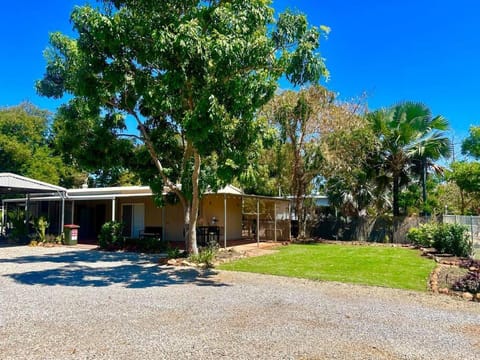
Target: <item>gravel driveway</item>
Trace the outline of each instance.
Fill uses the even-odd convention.
[[[188,268],[178,269],[156,266],[155,257],[132,254],[112,253],[65,247],[48,248],[0,247],[0,359],[350,359],[480,359],[480,303],[467,302],[443,296],[388,289],[230,272],[200,271]]]

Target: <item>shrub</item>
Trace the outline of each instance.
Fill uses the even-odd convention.
[[[118,249],[123,247],[125,240],[122,234],[123,224],[115,221],[111,221],[104,224],[101,229],[98,239],[99,244],[100,248],[109,250],[113,250]]]
[[[207,267],[213,267],[213,263],[215,258],[218,251],[218,243],[215,241],[210,243],[205,247],[200,249],[199,253],[196,255],[191,255],[189,259],[193,262],[198,264],[203,263]]]
[[[150,253],[155,253],[164,251],[166,249],[166,245],[164,241],[163,243],[160,238],[150,237],[143,237],[145,238],[136,239],[138,251]]]
[[[407,235],[407,239],[412,242],[412,244],[429,248],[429,247],[433,247],[433,239],[436,228],[438,224],[429,223],[418,226],[418,228],[412,228],[408,231]]]
[[[473,248],[468,234],[468,230],[466,226],[458,224],[424,224],[417,228],[411,228],[407,235],[407,239],[411,241],[413,244],[426,247],[434,247],[438,252],[443,253],[451,254],[456,256],[465,257],[469,256],[472,252]]]
[[[47,219],[42,216],[35,221],[34,225],[36,232],[38,242],[46,242],[46,231],[49,225]]]
[[[480,293],[480,272],[478,271],[471,271],[464,277],[459,280],[453,285],[453,289],[457,291],[468,292],[473,293],[471,294],[476,294]]]
[[[433,237],[433,245],[437,251],[454,255],[456,256],[465,257],[469,256],[472,252],[473,248],[468,233],[468,229],[466,226],[458,224],[438,224]]]
[[[471,267],[476,267],[474,268],[480,269],[480,260],[476,259],[464,259],[466,260],[461,261],[459,265],[461,267],[468,269]]]
[[[13,228],[9,234],[9,240],[15,242],[19,242],[17,243],[28,241],[28,225],[27,227],[28,222],[25,221],[25,212],[20,209],[16,209],[8,212],[8,219],[12,224]]]
[[[172,247],[168,246],[167,249],[167,257],[170,259],[174,259],[179,258],[181,254],[180,249],[176,247]]]

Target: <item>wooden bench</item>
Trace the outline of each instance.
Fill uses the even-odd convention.
[[[145,226],[144,230],[140,231],[140,238],[156,238],[162,240],[162,238],[163,228],[160,226]]]

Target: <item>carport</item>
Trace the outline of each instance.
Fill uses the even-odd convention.
[[[63,233],[64,220],[66,189],[62,187],[54,185],[44,182],[12,173],[5,172],[0,174],[0,195],[7,195],[9,198],[20,195],[25,195],[25,212],[27,215],[31,195],[37,196],[39,195],[44,196],[59,195],[61,199],[60,224],[59,233]],[[2,225],[6,223],[7,203],[2,198]],[[0,229],[0,233],[2,233],[4,229]]]

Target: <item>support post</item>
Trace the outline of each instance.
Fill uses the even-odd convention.
[[[274,242],[277,242],[277,215],[276,200],[274,200]]]
[[[224,195],[224,248],[228,247],[227,246],[227,198],[225,193]]]
[[[8,213],[8,203],[5,203],[4,206],[4,220],[3,225],[4,229],[4,235],[7,235],[7,231]]]
[[[291,219],[292,215],[291,210],[291,204],[289,201],[288,208],[288,240],[291,241]]]
[[[472,250],[472,254],[469,255],[472,255],[473,254],[474,244],[474,239],[473,222],[473,215],[470,215],[470,224],[471,240]]]
[[[60,229],[59,234],[63,234],[63,232],[65,221],[65,193],[61,193],[61,212]]]
[[[259,236],[259,231],[260,227],[259,224],[260,220],[259,211],[259,200],[257,197],[257,204],[256,202],[257,208],[257,216],[256,229],[257,243],[257,247],[259,247],[259,241],[260,243]]]
[[[116,201],[115,197],[113,198],[112,199],[112,212],[111,221],[115,221],[116,215]]]
[[[5,225],[5,206],[3,201],[2,199],[2,204],[1,208],[2,214],[1,220],[0,235],[4,235]]]
[[[165,227],[166,223],[165,215],[166,217],[166,212],[165,203],[162,207],[162,241],[164,241],[166,240],[165,235],[166,231]]]
[[[28,214],[30,202],[30,195],[28,194],[26,195],[25,212],[25,220],[24,220],[27,227],[28,230]]]
[[[71,219],[70,224],[74,224],[74,220],[75,206],[75,202],[76,201],[72,200],[72,204]]]

